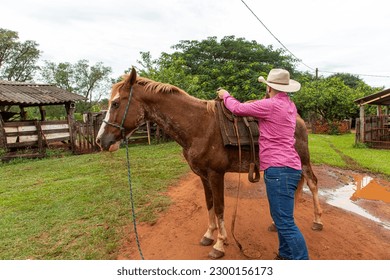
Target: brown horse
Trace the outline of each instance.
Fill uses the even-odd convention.
[[[156,123],[183,148],[183,154],[193,172],[199,176],[203,184],[209,218],[207,231],[200,241],[201,245],[207,246],[214,243],[213,231],[218,230],[217,240],[208,256],[212,258],[222,258],[225,252],[224,247],[227,238],[227,234],[224,223],[224,176],[226,172],[248,172],[250,161],[250,152],[242,150],[241,170],[240,166],[237,148],[224,146],[219,126],[218,116],[214,110],[215,101],[200,100],[189,95],[182,90],[172,85],[155,82],[146,78],[138,77],[134,67],[130,74],[122,81],[113,85],[110,101],[110,107],[104,122],[99,131],[97,141],[103,150],[114,151],[118,149],[120,140],[128,136],[146,121],[151,121]],[[301,158],[303,174],[299,188],[301,190],[305,178],[313,195],[314,209],[314,223],[312,228],[316,230],[322,230],[321,216],[322,212],[319,202],[318,195],[317,180],[311,168],[306,127],[302,119],[298,118],[296,130],[296,148]]]

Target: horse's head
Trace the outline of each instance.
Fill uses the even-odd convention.
[[[137,127],[143,123],[144,115],[142,107],[137,97],[135,86],[137,78],[137,74],[134,68],[133,68],[130,74],[122,81],[113,85],[109,106],[106,116],[99,130],[96,142],[100,146],[102,150],[116,151],[119,147],[120,141],[133,132]]]

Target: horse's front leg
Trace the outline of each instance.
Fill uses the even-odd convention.
[[[227,234],[224,222],[224,173],[220,173],[212,171],[208,175],[208,181],[210,185],[212,191],[213,197],[213,206],[217,221],[218,231],[218,236],[217,241],[213,247],[212,251],[208,254],[210,258],[217,259],[223,257],[225,254],[224,246],[226,242],[227,238]]]
[[[214,237],[213,236],[214,232],[217,228],[216,219],[215,213],[213,205],[213,195],[212,190],[208,181],[208,179],[202,178],[201,179],[204,188],[205,196],[209,219],[208,220],[208,227],[206,232],[203,236],[200,242],[201,245],[206,246],[212,245],[214,241]]]

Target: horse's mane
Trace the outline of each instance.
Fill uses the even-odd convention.
[[[145,86],[145,90],[148,90],[165,94],[180,94],[189,95],[185,91],[173,85],[154,81],[147,78],[142,77],[138,77],[136,81],[137,84]]]
[[[136,80],[136,84],[140,85],[145,87],[145,90],[150,91],[157,92],[163,94],[179,94],[184,95],[195,100],[199,102],[206,102],[207,107],[207,111],[214,112],[215,105],[215,101],[209,100],[209,101],[196,98],[190,95],[186,92],[178,87],[170,84],[158,82],[152,80],[147,78],[138,76]],[[116,94],[124,84],[126,79],[130,75],[124,75],[122,81],[119,82],[113,85],[112,92],[110,100],[112,100]]]

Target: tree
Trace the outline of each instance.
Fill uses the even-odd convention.
[[[35,73],[39,68],[37,62],[40,56],[41,52],[37,49],[38,45],[35,41],[28,40],[24,42],[19,42],[18,33],[10,30],[0,28],[0,79],[12,81],[25,81],[32,80]]]
[[[215,92],[217,88],[222,87],[230,91],[239,99],[243,101],[259,98],[259,90],[261,86],[257,81],[259,75],[266,76],[271,69],[277,67],[289,70],[292,75],[296,74],[294,66],[295,60],[291,57],[284,54],[283,50],[275,50],[270,46],[266,47],[254,41],[248,41],[243,38],[236,38],[233,36],[226,36],[219,41],[214,37],[210,37],[203,41],[191,40],[180,41],[180,43],[171,47],[176,51],[171,54],[166,53],[162,53],[158,59],[152,60],[150,53],[141,53],[143,59],[139,62],[144,69],[139,73],[142,75],[158,81],[169,83],[177,86],[185,90],[190,94],[197,97],[207,99],[212,99],[216,97]]]
[[[77,86],[78,84],[78,91],[82,93],[91,103],[93,99],[99,101],[103,94],[107,93],[108,89],[111,85],[111,80],[109,76],[112,72],[111,67],[105,67],[101,61],[92,66],[89,65],[87,60],[81,60],[75,64],[74,71],[75,75],[78,79]]]
[[[345,84],[341,78],[337,76],[331,76],[333,77],[323,78],[306,83],[302,86],[301,90],[293,95],[293,99],[299,111],[303,117],[307,117],[309,113],[314,113],[316,117],[326,122],[330,123],[334,121],[340,121],[346,119],[358,117],[359,111],[358,107],[354,102],[354,100],[372,93],[376,90],[366,85],[362,80],[355,84],[355,89]]]
[[[328,77],[328,78],[332,78],[335,77],[341,79],[344,83],[346,85],[351,88],[355,89],[359,87],[363,82],[363,81],[359,76],[347,73],[337,73]]]
[[[57,64],[53,62],[45,61],[45,64],[42,68],[40,73],[42,81],[50,84],[54,84],[59,87],[70,92],[75,92],[76,87],[75,86],[76,81],[74,79],[75,77],[74,72],[73,65],[68,62],[62,62]]]
[[[87,111],[91,109],[95,102],[99,101],[101,97],[107,93],[112,82],[109,76],[112,71],[111,67],[105,67],[101,61],[90,67],[88,60],[81,60],[74,64],[67,62],[57,63],[46,61],[41,73],[41,79],[45,82],[56,85],[70,92],[77,93],[85,96],[87,102],[81,105],[78,111]]]

